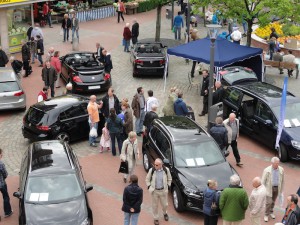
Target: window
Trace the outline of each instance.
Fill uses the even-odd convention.
[[[257,105],[256,111],[256,115],[263,120],[269,120],[273,121],[273,116],[271,111],[269,107],[265,104],[263,102],[259,101]]]
[[[84,115],[88,114],[87,113],[81,105],[76,105],[78,106],[73,106],[70,108],[66,110],[60,114],[60,120],[70,119],[71,118],[80,116]]]
[[[166,136],[159,130],[157,130],[156,140],[156,144],[161,153],[168,159],[170,160],[171,158],[171,147],[169,142]]]
[[[232,89],[228,88],[225,92],[225,96],[224,100],[225,99],[229,102],[236,106],[238,106],[240,98],[242,95],[243,94],[239,91],[235,89]]]

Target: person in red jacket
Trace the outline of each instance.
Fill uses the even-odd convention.
[[[45,19],[46,17],[47,21],[47,22],[50,28],[52,28],[51,14],[51,10],[48,4],[48,2],[45,2],[43,6],[43,14]]]
[[[56,88],[59,88],[60,87],[59,82],[61,71],[61,63],[59,57],[60,52],[59,51],[55,51],[53,57],[51,57],[51,59],[50,63],[52,67],[54,67],[57,73]]]
[[[118,0],[117,6],[118,20],[118,24],[120,21],[120,16],[122,19],[124,23],[124,21],[123,13],[126,13],[126,9],[123,2],[120,0]]]
[[[42,91],[40,91],[38,95],[38,99],[37,102],[39,102],[47,100],[48,96],[48,90],[49,88],[45,86]]]
[[[124,42],[124,52],[131,52],[129,51],[130,41],[132,36],[129,26],[130,28],[130,24],[128,23],[127,22],[124,28],[123,34]]]

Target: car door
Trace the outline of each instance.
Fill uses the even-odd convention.
[[[163,158],[158,146],[160,146],[160,141],[158,140],[161,136],[161,132],[157,126],[153,126],[149,133],[149,139],[147,143],[146,142],[146,147],[148,151],[149,161],[149,165],[152,165],[153,167],[155,159],[159,158]]]
[[[68,67],[66,63],[66,60],[64,60],[68,57],[66,56],[64,57],[62,57],[61,62],[62,65],[61,70],[61,74],[63,78],[63,79],[67,81],[69,78],[68,71]]]
[[[28,169],[29,163],[28,152],[30,152],[30,149],[28,149],[24,155],[21,162],[21,167],[19,175],[19,192],[21,197],[19,201],[19,218],[20,224],[26,224],[25,211],[24,203],[25,199],[25,191],[28,175]]]
[[[237,116],[238,117],[240,113],[240,108],[241,102],[243,95],[243,94],[240,90],[230,87],[232,88],[227,88],[225,91],[223,102],[223,118],[228,118],[230,113],[235,112]]]
[[[277,129],[278,123],[277,125],[277,120],[269,106],[260,100],[259,99],[256,106],[255,113],[253,123],[254,134],[257,139],[271,148],[274,148],[277,134]]]

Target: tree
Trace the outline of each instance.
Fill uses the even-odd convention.
[[[196,6],[195,8],[212,6],[211,7],[219,10],[224,18],[236,18],[240,25],[244,20],[248,25],[247,38],[247,46],[251,46],[251,39],[252,27],[256,19],[259,25],[263,26],[271,22],[274,18],[274,16],[284,19],[291,19],[296,22],[299,22],[299,11],[296,11],[300,9],[299,0],[191,0]]]
[[[151,0],[152,3],[157,6],[157,11],[156,24],[155,41],[159,42],[160,40],[161,21],[161,10],[163,6],[164,5],[169,1],[167,0]]]

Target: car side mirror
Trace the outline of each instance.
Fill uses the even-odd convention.
[[[21,195],[20,192],[14,192],[13,195],[15,197],[21,199]]]
[[[86,187],[86,192],[88,192],[92,190],[93,190],[93,186],[88,184],[89,185],[86,185],[85,189]]]
[[[170,161],[168,159],[164,159],[163,161],[164,165],[168,167],[170,165]]]
[[[272,121],[270,120],[266,120],[265,123],[266,125],[271,126],[273,125]]]

